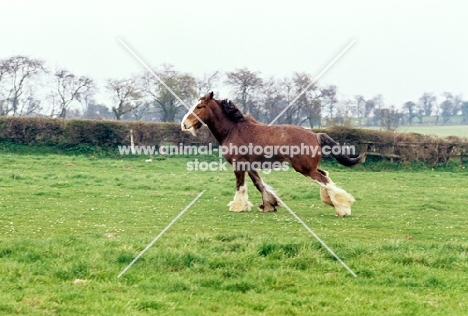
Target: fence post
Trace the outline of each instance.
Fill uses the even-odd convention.
[[[136,151],[135,150],[133,135],[133,131],[134,130],[130,129],[130,134],[131,150],[131,151],[134,156]]]

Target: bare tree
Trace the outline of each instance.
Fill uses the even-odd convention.
[[[417,116],[416,103],[415,103],[411,101],[407,101],[403,106],[408,112],[408,124],[412,124],[414,117],[416,117]]]
[[[217,85],[220,78],[220,72],[216,71],[211,73],[206,73],[201,77],[196,79],[196,83],[197,91],[198,95],[200,96],[204,95],[209,92],[215,90],[216,85]]]
[[[272,121],[287,105],[283,92],[284,90],[281,82],[277,80],[273,77],[271,77],[264,81],[261,90],[261,116],[257,118],[261,121],[268,123]],[[280,123],[282,118],[280,116]]]
[[[93,102],[95,105],[96,101],[94,97],[97,89],[97,88],[94,84],[93,88],[92,88],[85,92],[80,94],[80,96],[78,99],[81,105],[83,116],[88,110],[89,107]]]
[[[336,96],[337,91],[337,87],[333,85],[329,86],[321,89],[321,91],[323,99],[323,105],[324,109],[328,114],[328,118],[331,119],[334,117],[335,108],[338,102],[338,100]]]
[[[23,93],[25,97],[19,99],[18,106],[18,113],[23,116],[26,116],[36,114],[42,110],[41,104],[41,100],[38,99],[35,95],[35,90],[36,89],[31,86],[24,88],[25,92]]]
[[[256,117],[260,111],[256,106],[258,103],[258,99],[255,95],[255,92],[259,91],[262,86],[263,81],[258,72],[253,72],[245,68],[237,69],[234,71],[226,73],[227,77],[226,84],[232,87],[236,96],[235,101],[241,108],[244,113],[249,113]]]
[[[447,124],[449,121],[452,114],[453,108],[453,103],[451,99],[446,99],[440,104],[441,114],[441,115],[443,119],[443,124]]]
[[[37,103],[31,103],[30,101],[34,99],[34,80],[36,79],[42,74],[47,72],[44,66],[44,61],[21,55],[16,55],[0,61],[0,87],[2,91],[1,95],[3,100],[0,105],[0,114],[3,115],[12,114],[13,116],[20,115],[24,115],[28,113],[32,113],[35,109],[31,108],[31,106],[38,106]],[[21,101],[24,104],[28,103],[27,107],[22,107],[23,109],[28,108],[25,113],[20,111]]]
[[[433,93],[429,93],[425,92],[419,99],[419,101],[422,107],[425,116],[429,116],[432,114],[433,108],[436,104],[437,97],[432,94]]]
[[[307,103],[302,100],[296,100],[296,102],[292,104],[291,103],[301,91],[298,91],[304,78],[302,76],[298,76],[298,78],[285,78],[281,80],[277,80],[273,76],[264,81],[260,91],[261,97],[261,108],[264,120],[267,124],[274,119],[285,109],[287,110],[276,120],[277,124],[291,124],[298,125],[307,120],[307,116],[304,111],[303,106]]]
[[[299,107],[297,103],[292,104],[289,108],[288,107],[297,95],[295,83],[291,78],[285,78],[278,82],[278,86],[279,92],[283,100],[279,101],[279,111],[277,111],[273,117],[269,122],[276,118],[278,114],[286,108],[287,109],[282,116],[277,119],[278,124],[292,124],[299,125],[303,118],[303,114]]]
[[[92,98],[91,98],[87,101],[87,105],[84,111],[83,116],[84,118],[91,119],[110,119],[114,118],[114,113],[110,111],[110,109],[106,106],[104,104],[100,104],[96,102],[97,101]]]
[[[452,115],[454,116],[458,115],[461,111],[461,107],[463,103],[462,96],[460,95],[453,95],[452,102],[453,102]]]
[[[380,110],[381,112],[380,117],[381,115],[381,122],[380,126],[385,130],[393,131],[400,126],[402,118],[402,114],[393,106],[389,108],[384,108]]]
[[[65,119],[68,111],[73,101],[81,101],[86,94],[91,91],[94,87],[94,83],[92,79],[86,76],[81,76],[79,77],[69,71],[65,69],[60,69],[55,72],[56,91],[58,96],[59,118]]]
[[[449,121],[451,116],[454,111],[454,97],[452,93],[448,92],[444,92],[443,95],[445,99],[440,105],[441,113],[443,120],[443,124],[447,124]]]
[[[333,123],[337,125],[345,125],[350,126],[351,124],[351,114],[353,106],[354,101],[349,99],[345,99],[338,102],[337,101],[335,118]]]
[[[378,109],[382,109],[384,106],[384,99],[382,94],[378,94],[372,98],[375,104],[375,108]]]
[[[375,108],[376,108],[376,104],[374,99],[368,99],[370,100],[366,100],[364,106],[364,116],[365,118],[369,118],[369,117],[372,113]]]
[[[293,74],[293,80],[295,96],[301,94],[294,105],[294,107],[301,116],[301,120],[299,125],[307,121],[310,127],[319,126],[321,125],[322,113],[323,94],[321,89],[316,85],[312,84],[312,76],[306,73],[299,73],[297,72]]]
[[[113,97],[116,106],[112,107],[112,112],[114,113],[116,120],[121,120],[122,116],[134,110],[140,106],[143,102],[144,92],[141,86],[139,80],[135,77],[130,78],[122,79],[108,79],[107,83],[106,88],[110,93]]]
[[[462,102],[461,106],[462,118],[462,123],[467,124],[468,124],[468,101],[464,101],[466,102]]]
[[[147,100],[145,100],[139,107],[135,109],[131,112],[136,121],[144,120],[142,119],[146,117],[150,118],[147,116],[151,115],[154,110],[153,102],[151,102]]]
[[[363,96],[361,95],[355,95],[356,104],[355,108],[355,112],[358,119],[358,125],[361,126],[362,124],[362,117],[364,116],[365,104],[365,100]]]
[[[162,116],[161,120],[164,122],[174,122],[181,109],[184,107],[182,102],[177,98],[163,85],[155,77],[148,73],[143,76],[144,85],[144,89],[146,93],[152,101],[156,108],[162,112]],[[160,79],[187,105],[191,106],[194,101],[194,99],[197,95],[195,78],[190,74],[177,71],[172,65],[164,65],[162,71],[155,71]]]
[[[8,62],[7,64],[5,60],[0,60],[0,116],[6,115],[10,111],[9,100],[8,100],[4,89],[2,89],[4,85],[4,81],[7,76],[9,72]]]

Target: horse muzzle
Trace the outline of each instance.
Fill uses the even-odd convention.
[[[190,132],[193,136],[197,136],[195,127],[193,125],[187,126],[186,120],[185,122],[184,120],[181,124],[181,130],[185,132]]]

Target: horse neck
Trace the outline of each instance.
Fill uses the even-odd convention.
[[[236,128],[237,123],[234,122],[226,116],[226,115],[222,110],[218,108],[213,116],[214,117],[206,122],[206,123],[213,135],[220,144],[224,144],[223,143],[227,137],[228,138],[229,134],[232,130]]]

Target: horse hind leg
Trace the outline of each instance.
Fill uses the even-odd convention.
[[[335,208],[336,214],[338,217],[342,217],[346,216],[351,215],[351,206],[355,201],[354,197],[350,194],[341,188],[340,188],[335,185],[333,188],[331,188],[327,189],[328,192],[333,203]]]
[[[350,194],[341,188],[336,185],[328,176],[328,172],[318,169],[320,176],[316,175],[312,179],[320,185],[320,194],[322,202],[335,208],[336,215],[340,217],[351,215],[351,206],[355,201],[354,197]]]
[[[320,188],[320,196],[321,200],[323,203],[328,205],[334,207],[334,205],[326,189],[322,186]]]
[[[327,189],[318,181],[314,181],[320,184],[320,196],[321,200],[323,203],[328,205],[334,207],[334,205],[329,195]],[[327,178],[329,182],[332,182],[330,178],[328,176],[328,172],[323,170],[318,169],[318,172],[322,174],[321,175]]]
[[[277,207],[281,206],[279,199],[274,191],[270,186],[263,182],[263,195],[262,193],[263,204],[258,207],[264,212],[275,212],[277,211]]]
[[[232,202],[228,202],[229,210],[233,212],[239,212],[248,211],[252,208],[252,203],[248,199],[248,194],[247,187],[244,181],[245,179],[245,172],[235,172],[236,178],[236,193]]]

